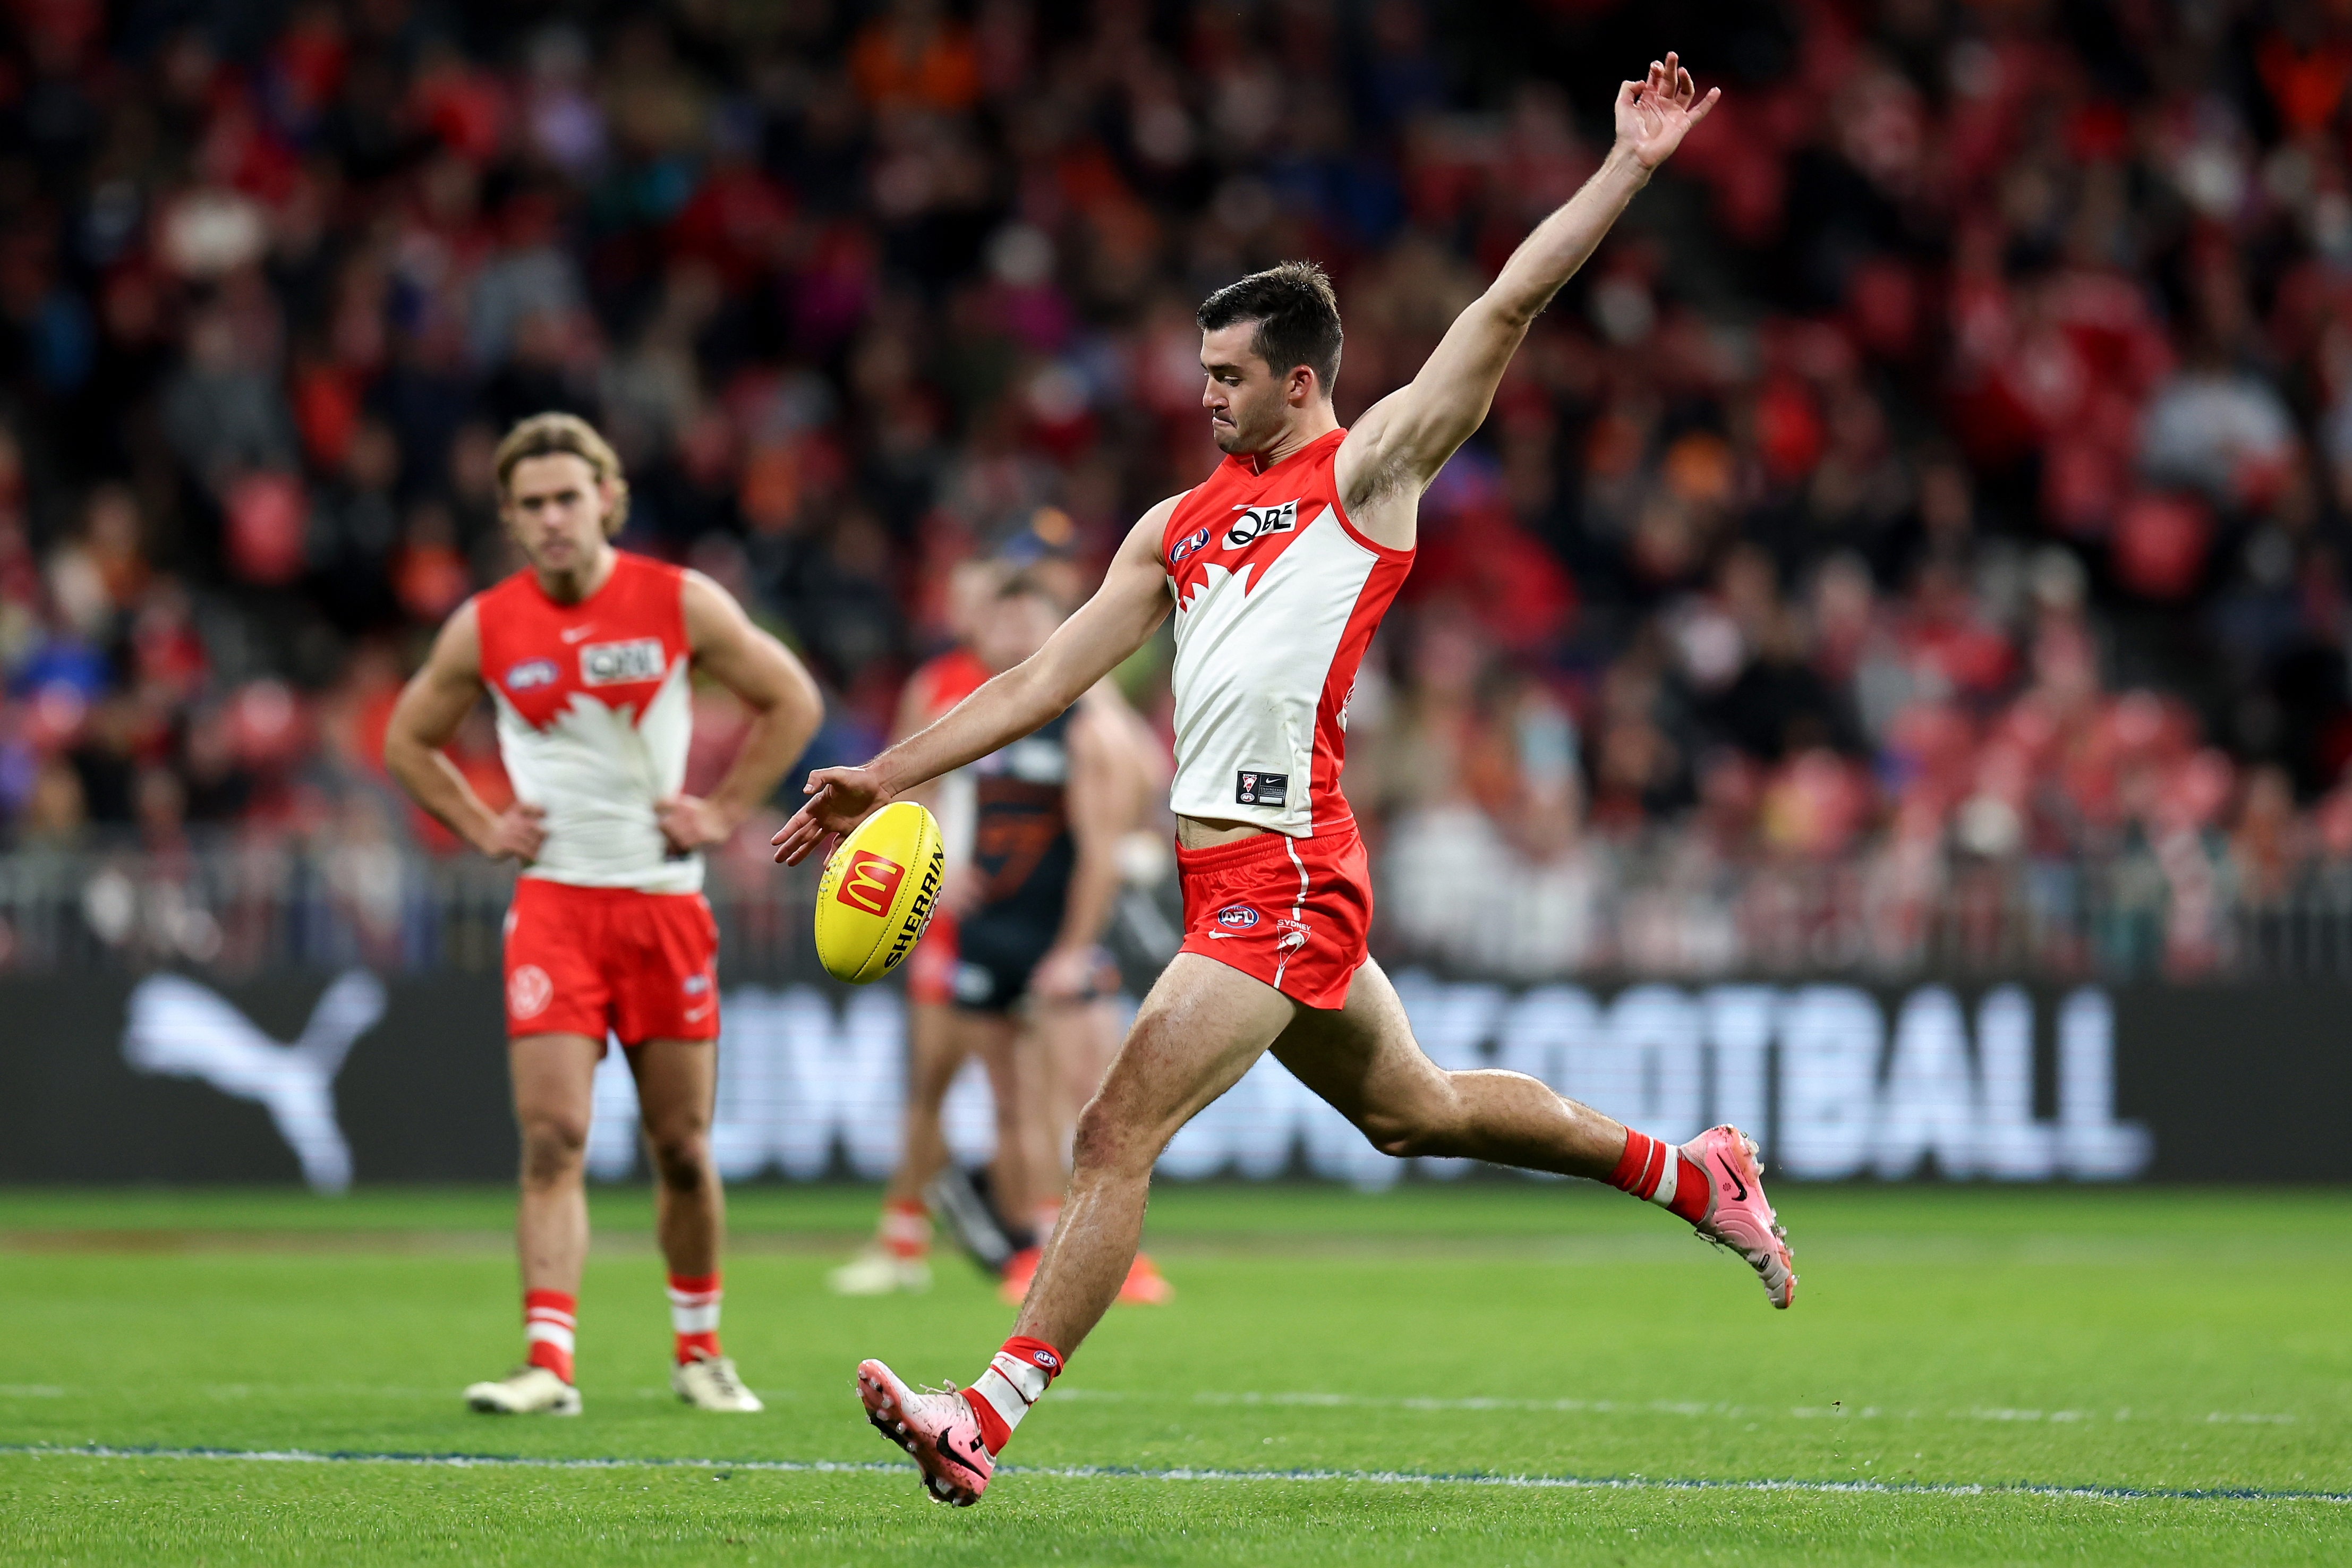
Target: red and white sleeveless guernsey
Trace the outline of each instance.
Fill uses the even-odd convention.
[[[572,884],[669,893],[698,892],[703,877],[700,857],[670,858],[657,823],[657,803],[682,788],[691,729],[690,651],[684,619],[680,568],[620,552],[607,582],[578,604],[562,605],[547,596],[530,570],[521,570],[476,598],[482,677],[494,697],[501,755],[519,799],[545,810],[546,844],[524,876]]]
[[[1161,558],[1175,601],[1175,773],[1171,808],[1182,816],[1250,823],[1298,838],[1316,836],[1350,819],[1340,788],[1348,709],[1362,652],[1410,569],[1413,552],[1382,547],[1355,529],[1339,503],[1332,468],[1346,431],[1336,429],[1261,473],[1245,458],[1228,457],[1207,481],[1181,498],[1166,530]]]
[[[709,1038],[717,1033],[716,930],[701,892],[702,857],[672,855],[658,826],[658,803],[682,789],[692,721],[681,569],[622,552],[605,583],[577,605],[551,600],[529,569],[518,573],[476,597],[482,680],[493,696],[501,755],[518,800],[542,808],[545,839],[538,858],[522,870],[505,932],[509,1034],[582,1033],[602,1042],[609,1027],[627,1046],[647,1038]]]
[[[1411,567],[1412,553],[1379,545],[1353,527],[1339,501],[1332,467],[1346,431],[1336,429],[1261,473],[1251,460],[1229,457],[1207,481],[1179,500],[1163,537],[1161,560],[1176,605],[1174,692],[1177,765],[1171,806],[1181,816],[1255,824],[1268,832],[1205,849],[1179,851],[1187,926],[1183,948],[1254,975],[1310,1007],[1339,1007],[1366,953],[1372,900],[1364,850],[1340,788],[1348,713],[1361,655]]]

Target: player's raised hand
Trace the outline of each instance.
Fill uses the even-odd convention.
[[[487,833],[475,844],[478,850],[493,859],[513,858],[526,865],[534,861],[547,837],[541,820],[546,816],[542,807],[517,801],[493,819]]]
[[[1702,99],[1689,72],[1682,67],[1676,54],[1669,51],[1663,61],[1653,61],[1644,80],[1622,82],[1613,107],[1616,142],[1646,170],[1654,170],[1674,153],[1689,130],[1706,118],[1720,97],[1720,88],[1710,89]]]
[[[812,796],[772,839],[775,863],[796,867],[822,842],[845,835],[872,812],[889,802],[890,794],[870,768],[824,768],[811,773],[803,792]]]

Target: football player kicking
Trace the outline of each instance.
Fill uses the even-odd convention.
[[[822,700],[803,667],[709,578],[612,547],[626,512],[627,488],[613,449],[582,419],[551,413],[521,422],[499,447],[496,461],[501,517],[529,565],[458,608],[394,707],[385,742],[386,765],[416,801],[484,854],[522,863],[505,931],[505,993],[510,1068],[522,1150],[518,1237],[524,1300],[526,1363],[505,1378],[471,1385],[465,1398],[480,1412],[578,1414],[573,1363],[576,1300],[588,1233],[583,1174],[594,1070],[610,1032],[624,1045],[656,1177],[656,1217],[672,1310],[675,1392],[699,1409],[751,1412],[761,1408],[719,1346],[722,1192],[709,1146],[719,1028],[715,922],[702,894],[702,847],[721,843],[766,799],[816,727]],[[753,718],[729,773],[708,798],[683,794],[695,668],[745,702]],[[439,750],[487,689],[496,706],[501,755],[518,798],[504,813],[491,813]]]
[[[1418,376],[1342,430],[1329,401],[1342,342],[1337,304],[1319,270],[1292,262],[1218,290],[1200,309],[1205,407],[1224,460],[1203,485],[1152,508],[1122,545],[1100,589],[1034,657],[989,682],[938,722],[860,767],[812,773],[810,800],[776,837],[780,858],[793,863],[909,786],[998,749],[1052,719],[1146,639],[1175,604],[1177,772],[1172,789],[1187,932],[1077,1127],[1068,1197],[1008,1342],[967,1391],[917,1392],[876,1360],[858,1367],[859,1392],[871,1423],[919,1460],[931,1496],[961,1505],[981,1498],[1003,1447],[1114,1299],[1136,1250],[1151,1168],[1174,1132],[1269,1051],[1391,1155],[1465,1157],[1605,1181],[1665,1208],[1747,1259],[1779,1308],[1796,1285],[1790,1254],[1760,1185],[1755,1145],[1729,1126],[1670,1147],[1514,1072],[1440,1070],[1417,1047],[1394,989],[1364,948],[1371,905],[1364,849],[1339,786],[1348,704],[1360,656],[1412,561],[1418,496],[1482,420],[1528,327],[1713,102],[1669,55],[1615,99],[1616,140],[1600,171],[1517,248],[1488,290],[1459,316]]]

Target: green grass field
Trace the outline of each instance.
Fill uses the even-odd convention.
[[[503,1192],[365,1193],[335,1202],[268,1193],[0,1193],[0,1563],[1258,1563],[2348,1562],[2352,1546],[2352,1248],[2344,1193],[1785,1189],[1803,1284],[1793,1311],[1772,1313],[1749,1273],[1652,1209],[1590,1186],[1475,1183],[1363,1195],[1322,1189],[1162,1188],[1149,1236],[1181,1294],[1168,1308],[1116,1310],[1025,1426],[982,1507],[940,1509],[864,1424],[849,1385],[858,1358],[880,1354],[911,1378],[968,1380],[1009,1328],[1010,1310],[952,1257],[929,1296],[856,1303],[827,1297],[821,1277],[870,1222],[870,1190],[760,1188],[735,1194],[725,1337],[769,1413],[725,1418],[684,1410],[667,1391],[667,1317],[643,1194],[601,1193],[581,1317],[581,1420],[495,1420],[465,1412],[457,1390],[519,1359]],[[532,1462],[465,1465],[400,1460],[460,1455]]]

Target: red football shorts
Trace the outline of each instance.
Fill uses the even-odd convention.
[[[519,879],[505,926],[505,991],[509,1038],[551,1033],[582,1034],[603,1044],[608,1031],[630,1047],[650,1039],[715,1039],[719,1027],[715,967],[719,935],[709,907],[700,894],[649,894],[632,889],[581,887],[525,876]]]
[[[956,917],[944,909],[936,909],[920,940],[906,960],[907,993],[910,1005],[950,1005],[955,1001],[955,978],[960,959]]]
[[[1351,818],[1333,830],[1304,840],[1269,832],[1204,849],[1177,848],[1185,923],[1183,952],[1199,953],[1265,982],[1307,1006],[1333,1010],[1344,1005],[1352,975],[1368,958],[1368,938],[1373,906],[1367,853]]]

